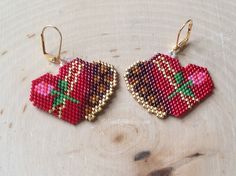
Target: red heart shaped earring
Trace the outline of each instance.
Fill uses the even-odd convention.
[[[210,94],[214,88],[212,80],[206,68],[191,64],[190,64],[185,67],[181,67],[179,60],[174,57],[179,51],[185,47],[189,39],[192,28],[193,23],[191,19],[182,26],[178,34],[177,39],[176,45],[169,55],[162,54],[158,54],[152,57],[151,59],[143,61],[139,61],[130,67],[126,70],[125,79],[127,86],[129,90],[132,94],[135,99],[145,108],[151,113],[155,114],[159,118],[164,118],[170,115],[177,117],[183,117],[183,115],[197,103],[202,100]],[[180,35],[185,26],[189,25],[186,37],[180,42],[179,41]]]
[[[102,61],[90,63],[78,58],[73,59],[71,62],[65,63],[60,57],[61,50],[62,44],[62,35],[58,28],[54,26],[45,26],[42,31],[41,36],[43,52],[49,61],[53,63],[62,65],[59,70],[59,73],[55,76],[51,74],[47,73],[40,77],[32,81],[31,93],[30,94],[30,99],[33,103],[33,105],[55,116],[60,119],[64,120],[72,124],[78,124],[81,120],[86,119],[90,121],[94,119],[97,113],[102,110],[102,109],[109,99],[112,94],[117,83],[117,73],[112,65],[101,62]],[[60,42],[58,54],[56,57],[52,55],[47,53],[45,48],[44,33],[47,28],[53,28],[59,33],[60,37]]]

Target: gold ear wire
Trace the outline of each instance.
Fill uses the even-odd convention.
[[[57,27],[50,25],[48,25],[44,27],[41,33],[41,38],[43,53],[47,59],[51,62],[56,64],[60,64],[61,62],[60,56],[62,44],[62,35],[60,31]],[[60,37],[60,42],[59,47],[58,54],[57,56],[53,56],[53,55],[48,53],[46,50],[45,46],[44,33],[47,28],[53,28],[59,33]]]
[[[186,22],[180,29],[177,36],[176,46],[173,48],[173,52],[177,53],[175,52],[177,52],[186,45],[190,37],[191,31],[192,31],[193,21],[190,19],[186,21]],[[180,42],[179,41],[180,35],[182,31],[186,26],[187,24],[188,26],[188,30],[185,38]]]

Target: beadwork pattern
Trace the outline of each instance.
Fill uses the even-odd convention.
[[[187,65],[186,67],[182,67],[177,59],[163,54],[158,54],[149,60],[143,61],[139,61],[130,67],[126,70],[125,79],[127,86],[129,90],[132,94],[135,99],[145,108],[151,113],[155,114],[159,118],[164,118],[170,115],[177,117],[183,117],[183,114],[193,107],[196,103],[202,100],[211,93],[214,87],[212,80],[206,68],[201,67],[191,64]]]
[[[59,69],[59,74],[55,76],[48,73],[32,81],[32,85],[31,90],[30,99],[33,103],[33,105],[54,115],[55,116],[72,124],[78,124],[81,120],[86,119],[90,121],[94,119],[97,113],[102,110],[102,108],[110,97],[113,92],[115,87],[117,83],[117,73],[113,66],[102,62],[96,62],[90,63],[77,58],[72,61],[66,64]]]

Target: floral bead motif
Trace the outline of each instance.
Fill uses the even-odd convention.
[[[127,69],[125,76],[126,83],[129,90],[137,101],[143,105],[143,107],[160,118],[164,118],[170,115],[177,117],[181,117],[198,102],[202,100],[210,94],[214,88],[212,80],[206,68],[201,67],[191,64],[185,67],[182,67],[177,59],[163,54],[158,54],[149,60],[145,61],[140,61],[136,63]]]
[[[117,83],[117,75],[116,71],[113,66],[102,62],[94,62],[92,63],[86,62],[78,58],[77,58],[60,68],[59,74],[55,76],[48,73],[32,81],[32,84],[30,97],[30,101],[32,101],[33,105],[39,108],[52,114],[58,118],[62,119],[72,124],[78,124],[81,120],[86,119],[90,121],[94,119],[99,111],[100,112],[107,102],[112,94]]]

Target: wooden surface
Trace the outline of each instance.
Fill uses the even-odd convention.
[[[235,33],[236,25],[236,2],[232,0],[227,1],[221,0],[181,0],[177,1],[163,0],[74,0],[63,1],[49,0],[45,1],[41,0],[30,1],[24,0],[0,0],[0,7],[0,142],[0,176],[131,176],[143,176],[147,175],[162,176],[232,176],[236,175],[235,165],[236,161],[236,122],[235,118],[236,110],[236,83],[235,79],[236,69],[236,37]],[[35,108],[28,100],[31,81],[46,72],[57,73],[58,67],[48,63],[42,54],[40,43],[40,34],[42,27],[48,24],[52,24],[59,27],[63,35],[63,56],[72,58],[78,56],[88,61],[98,58],[115,66],[120,75],[119,87],[114,98],[95,123],[83,122],[77,126],[73,126],[57,119]],[[184,65],[191,63],[207,67],[213,78],[215,86],[214,94],[181,120],[170,117],[166,120],[160,120],[151,115],[136,102],[126,88],[123,76],[126,68],[137,60],[150,58],[156,52],[165,53],[171,49],[175,41],[178,29],[188,18],[192,18],[194,24],[189,46],[179,55],[180,61]],[[53,33],[48,38],[48,43],[51,47],[49,51],[56,52],[56,41],[57,34]]]

